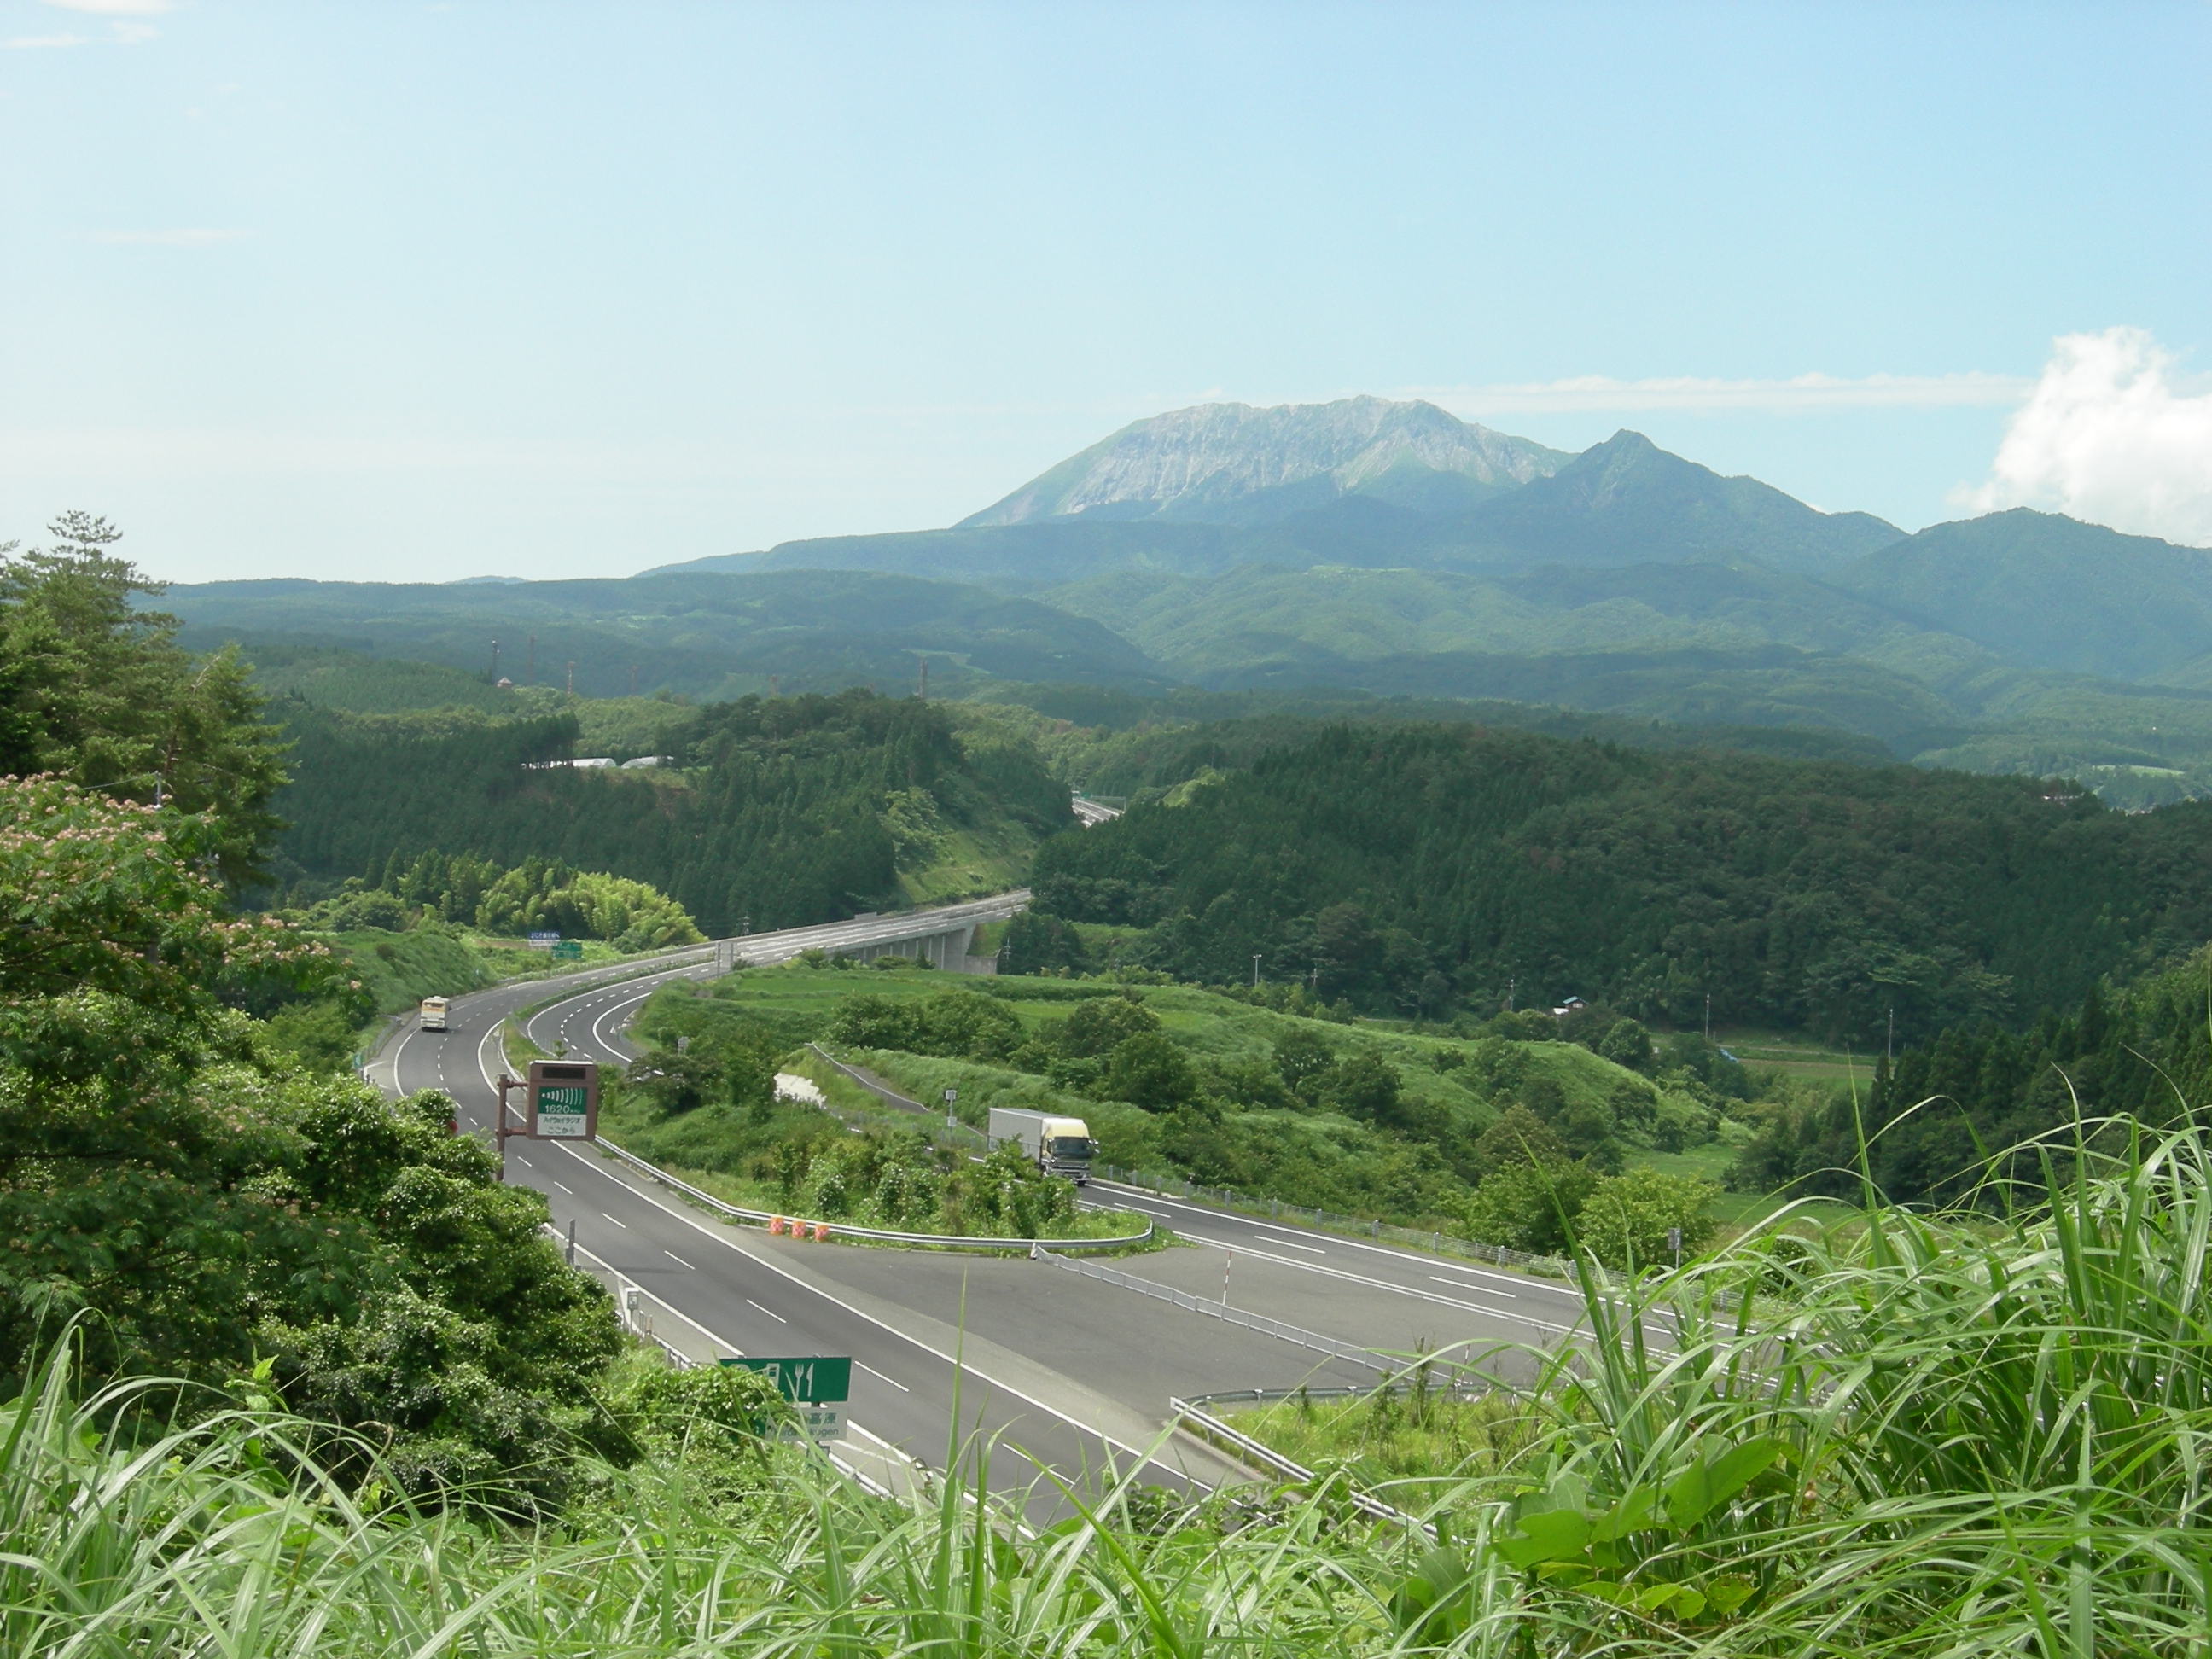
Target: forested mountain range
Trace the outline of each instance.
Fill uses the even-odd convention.
[[[872,573],[789,572],[737,582],[714,574],[507,584],[403,584],[264,580],[172,586],[164,600],[184,622],[183,641],[204,648],[234,639],[257,657],[331,647],[437,664],[483,678],[565,688],[572,661],[577,695],[611,697],[635,689],[723,698],[769,690],[772,675],[786,691],[876,684],[887,691],[915,685],[921,654],[933,655],[948,688],[963,677],[1145,684],[1163,680],[1160,667],[1106,627],[1065,611],[970,586]]]
[[[1260,955],[1271,977],[1313,976],[1323,994],[1383,1012],[1556,1003],[1575,994],[1681,1027],[1698,1024],[1709,995],[1714,1019],[1814,1032],[1879,1047],[1892,1011],[1908,1039],[1958,1024],[2014,1023],[2078,1001],[2103,975],[2124,978],[2212,935],[2212,803],[2130,816],[2041,782],[1906,768],[1779,761],[1711,750],[1634,750],[1463,726],[1413,725],[1391,730],[1338,726],[1041,848],[1031,882],[1042,913],[1147,929],[1141,957],[1182,978],[1234,983]]]
[[[171,591],[191,645],[237,638],[261,655],[318,644],[418,659],[489,678],[494,637],[507,678],[575,689],[601,697],[637,688],[701,698],[856,684],[915,687],[926,658],[934,690],[961,696],[1009,682],[1112,685],[1133,690],[1347,688],[1384,696],[1525,702],[1670,722],[1811,727],[1873,736],[1898,758],[1982,771],[2073,775],[2128,806],[2212,793],[2212,555],[2022,509],[1906,534],[1869,514],[1820,512],[1754,479],[1723,477],[1626,431],[1573,458],[1457,421],[1432,406],[1360,399],[1280,410],[1214,404],[1126,428],[954,528],[794,543],[606,580],[483,585],[225,583]]]
[[[510,866],[537,857],[652,884],[717,936],[830,920],[912,901],[901,877],[927,866],[956,837],[1038,840],[1073,823],[1067,795],[1027,744],[957,735],[943,705],[852,690],[837,696],[740,700],[695,711],[665,770],[574,769],[564,765],[579,732],[574,714],[447,721],[294,713],[289,783],[275,803],[290,825],[280,848],[280,877],[379,881],[386,869],[428,853],[470,855]],[[978,884],[985,890],[1007,884],[996,876]]]

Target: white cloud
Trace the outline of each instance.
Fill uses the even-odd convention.
[[[2115,326],[2100,333],[2061,336],[2033,392],[2009,422],[1985,484],[1954,493],[1954,503],[1981,513],[2024,505],[2193,545],[2212,545],[2212,390],[2196,392],[2175,382],[2174,361],[2145,330]]]
[[[1684,377],[1625,380],[1602,376],[1583,376],[1547,382],[1403,389],[1392,395],[1422,398],[1463,415],[1568,411],[1620,411],[1660,410],[1753,410],[1780,412],[1820,407],[1980,406],[2011,404],[2029,393],[2034,383],[2018,377],[1966,373],[1929,376],[1878,374],[1854,380],[1811,373],[1787,379],[1724,379]]]
[[[174,9],[173,0],[41,0],[42,3],[52,8],[85,14],[109,16],[145,16],[163,15]]]
[[[252,234],[245,230],[207,228],[175,228],[170,229],[128,231],[125,230],[89,233],[88,240],[105,244],[140,245],[171,246],[196,246],[244,240]]]

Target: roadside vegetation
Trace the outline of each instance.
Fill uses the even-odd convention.
[[[1884,1655],[1892,1659],[2196,1654],[2212,1634],[2201,1555],[2201,1445],[2212,1425],[2211,1152],[2192,1128],[2013,1192],[2018,1218],[1995,1225],[1869,1209],[1847,1235],[1784,1248],[1750,1238],[1627,1303],[1590,1289],[1581,1358],[1488,1408],[1461,1408],[1377,1433],[1372,1403],[1309,1419],[1341,1463],[1313,1487],[1238,1487],[1196,1502],[1122,1484],[1065,1522],[1032,1534],[961,1479],[927,1480],[906,1499],[871,1498],[822,1463],[769,1449],[711,1409],[642,1423],[629,1464],[580,1460],[578,1500],[550,1525],[405,1504],[378,1447],[291,1414],[252,1376],[226,1393],[149,1382],[106,1392],[49,1348],[0,1415],[0,1611],[11,1654],[348,1654],[434,1649],[489,1655],[953,1650],[1012,1655],[1407,1654]],[[1350,1483],[1369,1477],[1429,1529],[1365,1519],[1347,1500]],[[1676,1352],[1647,1350],[1636,1332],[1661,1307],[1680,1322]]]
[[[836,1100],[853,1085],[805,1048],[813,1042],[932,1109],[914,1118],[913,1133],[927,1131],[948,1088],[958,1121],[980,1131],[994,1106],[1079,1116],[1090,1125],[1102,1165],[1463,1237],[1536,1254],[1564,1252],[1568,1223],[1616,1265],[1658,1261],[1676,1227],[1692,1252],[1712,1234],[1713,1184],[1639,1164],[1658,1147],[1751,1140],[1759,1131],[1755,1082],[1703,1043],[1659,1044],[1638,1024],[1596,1013],[1578,1025],[1526,1015],[1452,1030],[1346,1023],[1304,1000],[1200,988],[1098,978],[952,976],[893,957],[869,968],[823,957],[656,992],[635,1028],[654,1045],[652,1113],[624,1105],[619,1131],[641,1155],[769,1182],[768,1144],[788,1133],[753,1121],[769,1066],[807,1078]],[[886,1124],[897,1119],[871,1097],[860,1104]],[[743,1084],[722,1056],[748,1054]]]
[[[786,1012],[763,1015],[725,994],[700,995],[690,981],[665,985],[649,1000],[631,1029],[646,1052],[625,1073],[603,1082],[600,1136],[736,1206],[882,1230],[969,1237],[1115,1237],[1141,1228],[1136,1217],[1079,1210],[1073,1182],[1041,1173],[1015,1145],[1002,1146],[977,1162],[969,1139],[942,1145],[933,1117],[893,1112],[805,1051],[782,1052],[805,1025]],[[798,1092],[779,1089],[778,1072],[800,1081]],[[819,1103],[799,1097],[815,1078]]]

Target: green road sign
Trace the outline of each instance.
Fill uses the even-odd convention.
[[[760,1358],[746,1357],[721,1359],[720,1364],[769,1374],[788,1401],[805,1406],[837,1405],[848,1400],[853,1359],[847,1357]]]
[[[583,953],[582,942],[575,940],[560,940],[550,945],[550,955],[554,959],[567,960],[580,959]]]

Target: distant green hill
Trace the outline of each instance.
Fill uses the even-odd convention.
[[[1106,623],[1153,657],[1196,680],[1279,661],[1361,660],[1450,651],[1524,654],[1693,646],[1734,650],[1778,643],[1817,651],[1869,652],[1896,635],[1926,653],[1923,632],[1871,604],[1810,580],[1741,560],[1606,568],[1549,567],[1533,571],[1485,574],[1322,564],[1299,569],[1251,565],[1209,577],[1132,568],[1038,593],[1046,603]],[[1965,641],[1954,641],[1949,655],[1980,662],[1989,655]]]
[[[1340,726],[1219,779],[1041,848],[1032,879],[1039,910],[1066,920],[1147,928],[1145,956],[1180,977],[1233,983],[1256,954],[1279,975],[1312,972],[1325,992],[1383,1008],[1585,998],[1694,1028],[1711,994],[1713,1016],[1881,1044],[1893,1009],[1901,1034],[1993,1018],[2023,1023],[2200,941],[2212,930],[2212,889],[2201,876],[2212,842],[2212,803],[2130,817],[2031,779],[1977,778],[1908,768],[1807,764],[1711,751],[1659,752],[1454,726],[1411,726],[1381,732]]]
[[[1455,558],[1437,538],[1428,544],[1438,562],[1465,558],[1483,564],[1627,564],[1727,555],[1754,559],[1775,568],[1821,574],[1902,537],[1903,532],[1863,513],[1824,514],[1753,478],[1726,477],[1660,449],[1640,434],[1624,430],[1547,477],[1480,506],[1456,520],[1454,532],[1466,550]]]
[[[297,647],[266,640],[250,642],[257,683],[265,694],[278,701],[370,714],[381,714],[458,707],[514,712],[514,694],[497,689],[486,677],[442,665],[406,659],[389,659],[335,647]]]
[[[501,674],[516,682],[566,687],[571,662],[578,694],[603,697],[659,690],[708,698],[768,691],[772,677],[785,692],[872,684],[894,691],[916,684],[920,653],[933,657],[932,674],[945,690],[984,677],[1143,684],[1158,682],[1161,672],[1139,649],[1091,620],[978,588],[866,572],[790,571],[737,578],[698,574],[594,580],[513,584],[403,585],[261,580],[172,586],[161,602],[185,622],[185,641],[198,649],[237,638],[255,650],[342,647],[487,676],[497,640]]]
[[[924,658],[933,692],[963,697],[1008,684],[1310,693],[1320,687],[1429,700],[1512,702],[1673,723],[1857,733],[1926,765],[2081,777],[2128,807],[2212,793],[2212,554],[2021,509],[1905,534],[1869,514],[1820,512],[1753,478],[1723,477],[1626,431],[1569,459],[1418,405],[1356,399],[1269,410],[1222,404],[1138,422],[953,529],[818,539],[668,567],[622,580],[434,586],[264,582],[176,587],[167,598],[196,647],[235,638],[263,664],[264,685],[311,705],[397,710],[442,703],[496,709],[490,645],[509,679],[574,690],[595,701],[659,691],[707,701],[771,690],[918,688]],[[432,665],[372,672],[335,651]],[[622,731],[649,735],[661,717],[650,708],[624,717]]]
[[[1833,577],[1837,585],[1924,628],[1958,634],[2022,665],[2132,681],[2189,672],[2212,652],[2212,553],[2022,508],[1969,520],[1938,525],[1861,558]]]
[[[311,710],[290,722],[292,781],[275,805],[291,826],[278,850],[278,874],[301,897],[321,897],[344,877],[379,880],[396,857],[403,865],[424,853],[467,854],[512,867],[535,857],[648,883],[678,900],[710,933],[736,933],[746,917],[763,930],[915,902],[982,895],[1019,881],[1036,842],[1071,823],[1067,794],[1029,744],[1005,732],[962,734],[946,705],[851,690],[836,696],[741,701],[700,708],[671,739],[675,765],[638,770],[570,769],[580,727],[574,712],[520,719],[345,715]]]

